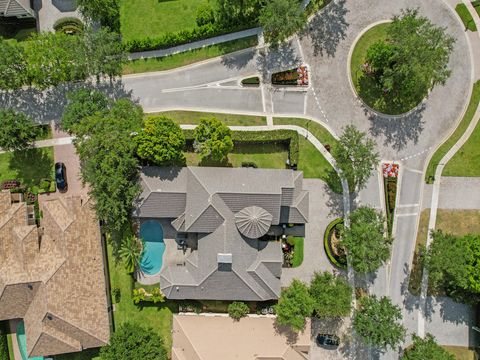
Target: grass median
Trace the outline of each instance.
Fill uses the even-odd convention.
[[[123,75],[168,70],[188,65],[205,60],[228,54],[237,51],[252,47],[257,46],[258,42],[258,36],[251,36],[245,38],[234,40],[219,44],[204,47],[163,57],[143,59],[133,60],[130,61],[123,67]]]
[[[168,111],[148,114],[147,116],[165,116],[169,118],[177,124],[184,124],[195,125],[199,124],[201,119],[214,117],[220,120],[228,126],[259,126],[266,125],[266,117],[262,116],[246,115],[204,112],[176,110],[174,111]]]

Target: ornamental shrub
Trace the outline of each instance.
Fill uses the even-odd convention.
[[[230,317],[237,321],[246,316],[249,312],[249,307],[243,302],[237,302],[237,301],[228,305],[228,313]]]
[[[208,4],[203,4],[197,9],[196,18],[196,22],[198,26],[203,26],[209,24],[213,24],[215,21],[215,17],[213,8]]]

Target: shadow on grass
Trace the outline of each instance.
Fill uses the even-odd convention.
[[[42,179],[52,179],[54,171],[53,166],[53,150],[46,148],[35,148],[15,152],[14,152],[9,160],[9,169],[13,171],[17,174],[17,179],[21,181],[22,184],[28,187],[38,185]]]

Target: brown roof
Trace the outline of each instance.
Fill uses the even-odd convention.
[[[173,322],[173,335],[172,360],[209,360],[213,359],[232,360],[273,360],[307,360],[311,342],[310,337],[310,322],[307,323],[306,330],[302,333],[296,334],[284,327],[276,325],[275,318],[268,317],[247,317],[235,322],[230,317],[186,315],[174,315]]]
[[[47,200],[40,206],[43,213],[40,228],[28,224],[26,203],[12,203],[10,194],[5,191],[0,193],[0,320],[23,318],[25,323],[28,356],[41,356],[80,351],[85,348],[98,347],[107,344],[110,334],[101,240],[98,224],[89,201],[78,198]]]

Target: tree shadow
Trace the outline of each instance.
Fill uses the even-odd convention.
[[[292,41],[281,44],[274,48],[268,48],[268,52],[264,49],[260,50],[256,59],[256,63],[257,67],[261,73],[264,80],[270,83],[270,77],[272,73],[294,68],[302,64],[302,60],[299,56],[292,39]]]
[[[340,0],[338,1],[333,1],[329,4],[313,18],[308,27],[307,33],[311,40],[314,50],[314,54],[316,57],[319,53],[322,57],[325,54],[330,57],[334,57],[336,52],[337,47],[341,40],[345,39],[346,35],[346,31],[349,25],[346,21],[345,17],[348,11],[345,6],[346,0]]]
[[[343,356],[344,359],[352,360],[361,359],[369,359],[370,355],[369,346],[365,345],[361,339],[355,332],[351,324],[346,330],[344,335],[341,340],[339,351]]]
[[[222,56],[221,60],[222,64],[230,69],[240,70],[244,68],[248,63],[254,59],[256,51],[255,49],[251,49],[251,51],[246,51],[239,53],[233,54],[229,54]],[[224,48],[228,48],[227,45],[218,44],[220,49]]]
[[[287,344],[291,345],[296,343],[298,340],[298,333],[294,331],[291,327],[287,325],[283,325],[278,323],[278,319],[276,318],[273,324],[274,329],[277,334],[281,335],[286,337],[287,343]]]
[[[101,91],[114,100],[121,98],[131,98],[132,94],[132,90],[126,90],[120,78],[114,80],[98,82],[75,82],[62,84],[45,90],[41,90],[34,88],[30,88],[7,92],[0,92],[0,108],[11,108],[25,113],[38,123],[49,123],[53,120],[56,124],[61,119],[64,109],[67,103],[67,94],[72,91],[84,88]]]
[[[344,217],[344,210],[343,197],[341,193],[340,194],[336,191],[332,190],[331,186],[328,181],[324,186],[324,191],[328,199],[326,204],[329,209],[329,217]]]
[[[424,129],[423,111],[425,110],[425,105],[424,103],[410,113],[401,117],[392,117],[381,115],[371,112],[365,108],[365,112],[369,117],[371,124],[369,131],[371,135],[377,137],[382,134],[385,137],[384,146],[390,147],[398,151],[404,149],[407,144],[412,141],[415,145],[417,143],[420,135]]]

